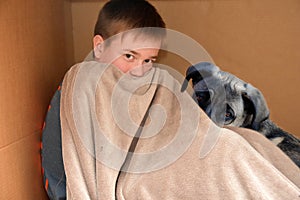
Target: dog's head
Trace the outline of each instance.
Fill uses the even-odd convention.
[[[207,62],[203,62],[188,68],[186,72],[186,81],[183,85],[183,91],[191,78],[194,91],[194,97],[199,106],[201,107],[214,122],[221,126],[226,125],[251,128],[255,130],[258,130],[260,123],[269,118],[269,110],[266,104],[266,102],[261,92],[256,88],[233,75],[227,72],[222,71],[216,66]]]

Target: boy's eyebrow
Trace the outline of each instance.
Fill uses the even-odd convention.
[[[123,49],[123,51],[126,51],[132,53],[132,54],[140,56],[140,53],[137,52],[133,50],[129,49]],[[156,56],[152,56],[149,58],[155,59],[158,57]]]

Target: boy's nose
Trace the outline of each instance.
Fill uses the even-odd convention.
[[[144,76],[145,73],[149,71],[152,67],[151,65],[147,64],[142,64],[140,65],[139,65],[131,70],[130,69],[130,73],[131,75],[139,77]]]

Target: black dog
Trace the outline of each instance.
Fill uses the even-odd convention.
[[[186,70],[186,80],[182,86],[182,90],[186,89],[189,80],[192,79],[192,81],[194,92],[194,97],[199,106],[201,107],[214,122],[220,126],[226,125],[249,128],[258,131],[269,139],[275,144],[284,152],[300,167],[300,140],[291,134],[283,130],[270,120],[269,115],[269,110],[265,100],[261,92],[250,84],[243,81],[230,73],[222,71],[216,66],[207,62],[203,62],[190,67]]]

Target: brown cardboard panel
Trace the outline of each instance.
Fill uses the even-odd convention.
[[[64,18],[65,13],[64,1],[57,0],[53,1],[42,2],[38,0],[28,1],[23,1],[11,0],[9,1],[1,1],[0,8],[0,25],[1,29],[0,34],[0,81],[0,127],[1,131],[0,138],[0,147],[10,144],[37,131],[41,130],[48,103],[50,99],[68,67],[67,63],[66,48],[67,44],[66,39],[66,32]]]
[[[33,199],[44,200],[48,199],[45,192],[43,186],[41,173],[40,150],[40,134],[36,133],[28,136],[19,141],[7,146],[0,149],[0,156],[1,160],[0,165],[0,199],[20,199],[29,200]]]
[[[74,50],[73,33],[72,16],[72,12],[71,5],[72,5],[70,0],[64,0],[64,20],[65,38],[65,46],[64,44],[65,50],[65,54],[66,54],[65,58],[67,63],[67,67],[69,67],[75,64],[74,57]]]

